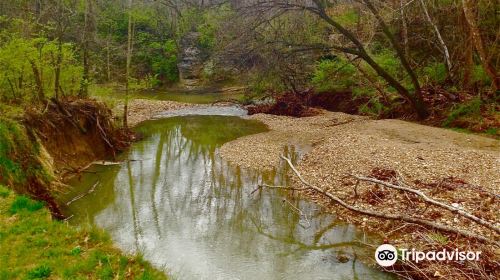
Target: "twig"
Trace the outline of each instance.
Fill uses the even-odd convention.
[[[309,188],[296,188],[290,187],[278,186],[274,186],[266,184],[260,184],[262,185],[257,185],[259,186],[250,193],[253,194],[257,191],[262,189],[264,187],[274,189],[292,190],[305,190]]]
[[[287,162],[295,174],[300,180],[303,184],[307,186],[311,189],[316,191],[324,195],[330,199],[343,207],[352,211],[364,214],[370,216],[384,219],[397,220],[401,220],[406,222],[418,224],[426,226],[437,229],[442,231],[449,232],[462,235],[468,237],[476,239],[484,242],[496,244],[498,246],[500,246],[500,242],[491,239],[484,236],[480,235],[467,231],[436,223],[426,220],[405,215],[395,214],[389,214],[381,213],[365,209],[361,209],[348,204],[341,199],[334,195],[329,192],[323,190],[318,187],[311,184],[304,179],[294,166],[289,158],[287,158],[282,155],[280,157]]]
[[[95,190],[97,186],[100,182],[98,180],[87,192],[79,195],[75,197],[66,203],[67,207],[68,206],[72,203],[90,194],[95,191]]]
[[[307,226],[303,226],[303,228],[308,228],[312,225],[311,224],[307,216],[303,211],[296,207],[289,201],[287,199],[283,199],[283,202],[286,202],[298,215],[299,213],[299,217],[303,217],[305,220],[307,224]]]
[[[494,225],[480,218],[461,209],[441,202],[433,199],[429,197],[424,193],[422,191],[407,187],[397,185],[393,184],[373,178],[361,176],[351,175],[355,178],[359,180],[366,181],[374,183],[385,186],[390,188],[412,193],[417,195],[425,201],[429,203],[448,210],[454,213],[458,213],[458,214],[467,218],[496,232],[500,234],[500,229]]]

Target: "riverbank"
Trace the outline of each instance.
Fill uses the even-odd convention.
[[[396,120],[373,120],[363,117],[325,111],[319,116],[297,118],[259,114],[249,117],[263,122],[269,126],[269,132],[244,137],[226,144],[221,148],[221,156],[236,164],[259,169],[268,169],[278,165],[280,154],[286,145],[299,144],[309,146],[308,152],[296,166],[298,170],[308,182],[343,199],[361,209],[368,209],[379,213],[398,214],[410,214],[416,218],[429,220],[458,229],[466,230],[498,241],[498,234],[458,215],[433,206],[429,206],[413,196],[364,182],[357,183],[349,174],[374,177],[387,180],[403,180],[409,185],[440,201],[462,208],[492,223],[498,222],[500,207],[496,201],[499,190],[500,177],[499,140]],[[498,275],[499,248],[456,235],[401,221],[375,218],[353,212],[330,202],[322,194],[306,191],[304,195],[325,207],[347,222],[359,225],[362,229],[379,234],[397,247],[427,250],[445,248],[473,249],[483,251],[484,258],[478,263],[463,263],[455,262],[445,263],[433,262],[407,263],[389,270],[399,274],[416,278],[435,277],[441,275],[458,279],[495,279]],[[295,187],[300,187],[299,181],[295,179]]]
[[[114,247],[108,235],[98,229],[80,229],[70,226],[63,222],[53,221],[48,210],[43,207],[43,203],[31,200],[26,197],[17,195],[0,184],[0,279],[157,279],[167,279],[164,273],[154,269],[139,256],[127,256]]]
[[[113,124],[110,110],[95,100],[76,100],[55,100],[48,102],[45,108],[29,108],[21,115],[9,118],[2,116],[0,120],[0,184],[8,184],[16,193],[0,185],[0,279],[74,279],[78,278],[93,279],[167,279],[165,273],[154,268],[139,256],[129,256],[114,247],[108,235],[100,230],[84,227],[78,229],[58,220],[65,219],[55,198],[69,187],[61,183],[68,174],[80,174],[81,168],[96,159],[103,159],[112,156],[128,146],[129,138],[124,132]],[[20,194],[28,195],[37,201]]]
[[[147,99],[133,99],[129,101],[128,108],[128,123],[129,127],[133,127],[144,121],[148,120],[152,118],[156,115],[162,112],[176,110],[184,108],[191,107],[208,106],[206,105],[196,104],[171,101],[151,100]],[[123,105],[116,107],[113,114],[116,116],[121,116],[123,111]]]

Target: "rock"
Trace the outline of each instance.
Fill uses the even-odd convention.
[[[339,254],[338,256],[337,254],[337,261],[341,263],[345,263],[349,261],[349,257],[343,254]]]
[[[197,32],[189,32],[181,39],[180,44],[180,54],[178,66],[180,81],[182,85],[189,89],[196,88],[199,84],[204,62],[208,56],[203,51],[198,45],[198,41],[200,34]]]

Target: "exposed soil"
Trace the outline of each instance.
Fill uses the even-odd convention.
[[[291,92],[287,92],[276,96],[274,102],[248,106],[247,108],[250,115],[261,113],[268,114],[301,117],[313,116],[319,114],[320,110],[317,109],[323,109],[331,111],[348,113],[351,114],[357,114],[360,106],[366,103],[369,99],[365,97],[361,98],[354,97],[352,92],[348,91],[330,92],[324,92],[316,93],[312,90],[297,93]]]
[[[115,127],[113,123],[111,110],[107,108],[104,104],[94,100],[72,99],[57,101],[52,99],[44,111],[28,111],[26,114],[26,124],[36,132],[42,143],[54,160],[54,167],[63,174],[67,171],[73,171],[97,159],[113,158],[119,152],[128,147],[133,137],[131,133]]]
[[[221,152],[222,156],[234,163],[249,167],[265,169],[279,165],[279,156],[287,145],[295,143],[311,145],[310,150],[296,166],[307,181],[363,209],[368,209],[384,213],[401,213],[470,231],[498,241],[498,234],[451,212],[426,204],[416,197],[369,183],[360,183],[357,188],[358,197],[353,191],[357,181],[347,176],[351,174],[376,177],[385,180],[393,180],[395,175],[409,185],[440,201],[460,207],[498,226],[500,222],[498,197],[500,190],[500,141],[479,136],[460,133],[398,120],[373,120],[341,113],[325,112],[321,115],[299,119],[289,117],[258,114],[250,117],[267,123],[271,131],[238,139],[223,146]],[[424,251],[442,248],[456,248],[482,251],[485,257],[479,262],[421,262],[417,264],[409,263],[388,270],[417,279],[435,278],[440,275],[458,279],[498,279],[500,249],[494,245],[482,243],[448,233],[435,231],[418,225],[363,216],[333,204],[318,193],[306,191],[305,195],[337,214],[339,218],[358,225],[363,229],[380,234],[396,247],[420,249]],[[294,184],[300,185],[297,179]]]
[[[490,136],[495,129],[497,138],[500,137],[500,106],[496,97],[491,93],[485,93],[482,98],[480,112],[471,113],[464,110],[463,115],[457,115],[453,121],[448,120],[451,111],[456,110],[456,106],[462,106],[479,95],[466,92],[451,93],[438,86],[427,85],[422,90],[423,99],[429,109],[430,117],[420,122],[429,125],[441,127],[445,124],[450,127],[466,129],[478,133],[483,133],[489,130]],[[374,106],[366,96],[356,96],[350,91],[322,92],[317,93],[312,90],[301,92],[287,92],[277,95],[272,102],[246,106],[250,115],[261,113],[297,117],[316,116],[321,108],[329,111],[363,115],[361,106]],[[414,120],[419,120],[406,100],[400,98],[394,100],[392,105],[386,101],[380,100],[386,108],[376,117],[383,118]]]
[[[45,201],[53,216],[58,219],[63,219],[64,217],[54,198],[55,193],[61,189],[62,183],[67,175],[79,173],[82,167],[97,159],[112,158],[119,152],[126,148],[135,136],[130,132],[117,128],[113,125],[111,112],[105,105],[94,100],[73,99],[57,100],[53,99],[48,102],[45,108],[33,108],[26,111],[24,121],[25,127],[32,136],[34,143],[40,140],[40,155],[27,155],[42,166],[43,172],[47,174],[31,177],[24,188],[18,192],[27,193],[39,200]]]
[[[368,97],[359,98],[355,98],[352,92],[348,91],[340,91],[338,92],[324,92],[312,94],[308,97],[308,105],[314,107],[318,108],[322,108],[329,111],[340,112],[351,114],[359,114],[359,107],[369,101]]]
[[[260,113],[289,116],[300,117],[315,116],[318,112],[313,108],[307,105],[307,100],[308,92],[301,94],[290,92],[279,95],[275,98],[274,102],[270,103],[261,104],[248,106],[247,108],[249,116]]]

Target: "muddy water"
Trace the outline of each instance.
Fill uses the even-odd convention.
[[[271,172],[263,173],[238,168],[229,164],[219,157],[218,150],[223,143],[248,134],[261,132],[266,129],[262,124],[232,116],[204,116],[188,115],[150,121],[142,124],[137,130],[145,136],[143,141],[134,144],[128,152],[122,155],[123,163],[119,165],[94,167],[91,171],[73,182],[75,190],[62,199],[68,201],[84,192],[89,194],[67,205],[66,211],[73,216],[71,222],[77,224],[91,224],[105,229],[118,247],[127,252],[143,254],[144,258],[177,279],[387,279],[391,277],[360,262],[371,257],[371,252],[359,242],[370,243],[376,242],[352,226],[339,222],[331,215],[325,214],[316,206],[277,190],[251,193],[259,183],[287,185],[286,165]],[[288,147],[283,152],[296,161],[301,152],[293,147]]]

